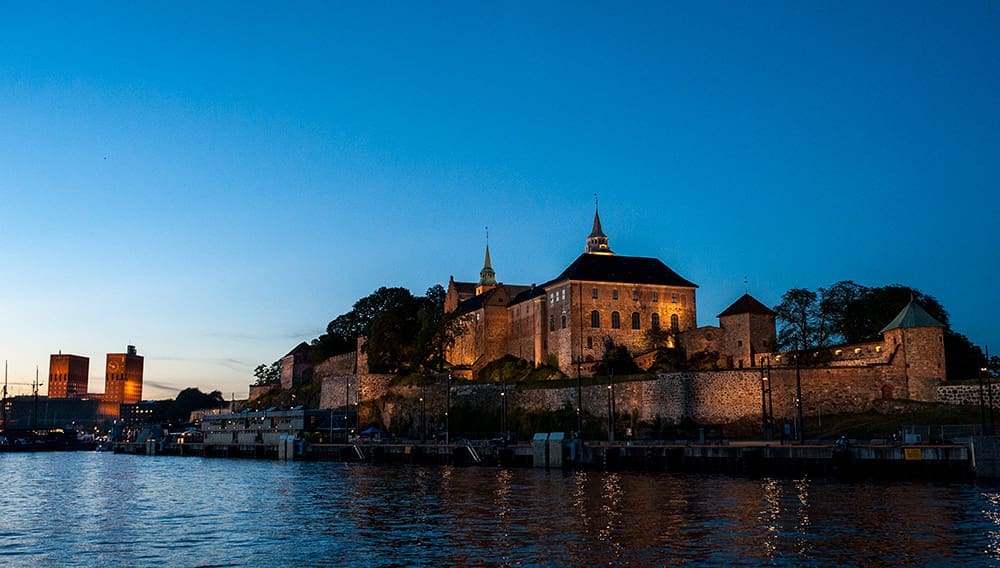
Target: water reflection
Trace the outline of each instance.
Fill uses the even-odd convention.
[[[0,497],[0,555],[7,566],[110,565],[435,566],[446,565],[654,565],[757,566],[982,565],[1000,561],[1000,492],[968,486],[913,483],[845,484],[823,479],[743,479],[714,476],[589,472],[573,473],[521,469],[381,467],[359,465],[136,457],[82,454],[0,455],[0,469],[8,480]]]

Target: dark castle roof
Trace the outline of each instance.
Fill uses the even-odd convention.
[[[547,293],[544,288],[538,286],[532,285],[512,298],[509,305],[515,305],[535,297],[543,296]]]
[[[903,309],[886,327],[881,330],[881,333],[894,329],[901,328],[924,327],[946,327],[927,312],[918,304],[911,299],[910,301]]]
[[[473,312],[486,306],[491,298],[502,288],[509,294],[512,299],[533,289],[529,286],[500,284],[497,287],[489,289],[480,294],[461,302],[456,308],[453,313],[455,316]],[[510,301],[503,305],[512,305],[515,301]]]
[[[583,253],[556,278],[547,283],[543,287],[565,280],[662,285],[697,288],[697,285],[683,278],[658,259],[641,257]]]
[[[772,310],[748,294],[744,294],[730,306],[716,317],[718,318],[735,315],[744,314],[750,314],[774,316],[777,315]]]

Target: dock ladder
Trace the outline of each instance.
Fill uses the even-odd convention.
[[[478,453],[475,449],[471,444],[468,443],[464,445],[470,454],[473,461],[478,464],[482,462],[482,458],[480,457]]]
[[[363,450],[357,445],[353,445],[353,448],[356,454],[360,460],[365,461],[367,458]]]

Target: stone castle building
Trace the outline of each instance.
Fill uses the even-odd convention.
[[[746,293],[718,315],[719,325],[697,327],[697,286],[657,259],[617,255],[611,249],[597,211],[584,252],[559,275],[541,285],[514,285],[497,282],[488,246],[478,283],[449,280],[444,310],[461,318],[464,330],[446,355],[456,377],[474,378],[488,363],[509,354],[537,365],[550,364],[568,376],[591,375],[604,356],[607,342],[627,347],[641,367],[646,368],[654,361],[653,335],[660,335],[667,347],[682,347],[689,357],[700,353],[720,369],[746,369],[766,366],[785,367],[802,356],[813,375],[822,367],[832,369],[823,376],[871,376],[870,389],[874,398],[936,400],[938,387],[944,380],[943,326],[912,301],[882,331],[881,341],[837,346],[795,356],[775,352],[776,313]],[[665,333],[650,334],[657,329]]]
[[[614,254],[602,226],[597,210],[584,252],[556,277],[541,285],[513,285],[496,282],[488,247],[478,283],[449,281],[444,310],[462,318],[465,329],[447,355],[458,376],[474,377],[487,363],[509,354],[538,365],[549,364],[568,375],[591,374],[596,363],[602,360],[608,342],[627,347],[634,355],[654,350],[651,330],[658,330],[667,347],[683,346],[688,350],[716,350],[739,366],[753,366],[755,353],[769,351],[774,335],[774,313],[747,294],[720,315],[720,327],[697,328],[697,286],[657,259]]]

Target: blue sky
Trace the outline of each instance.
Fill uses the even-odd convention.
[[[146,358],[144,398],[165,398],[190,385],[245,397],[253,366],[281,356],[380,285],[400,285],[419,293],[448,279],[475,280],[482,263],[485,225],[498,280],[522,284],[546,282],[582,252],[597,192],[605,231],[618,254],[658,257],[698,286],[699,324],[706,325],[745,289],[770,306],[790,287],[822,287],[847,278],[872,287],[901,282],[937,297],[951,314],[953,328],[1000,354],[995,284],[1000,278],[996,221],[1000,206],[1000,4],[993,2],[632,2],[628,3],[544,2],[55,3],[0,2],[0,353],[9,363],[11,382],[31,382],[36,364],[45,377],[50,352],[90,355],[91,391],[103,391],[104,355],[134,343]]]

